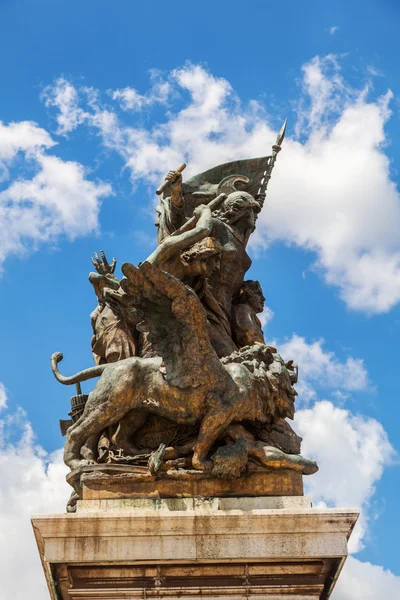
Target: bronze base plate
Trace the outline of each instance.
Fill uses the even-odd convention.
[[[238,496],[246,497],[269,496],[303,496],[302,474],[291,470],[271,470],[261,469],[242,474],[240,478],[231,480],[219,479],[210,474],[191,470],[172,470],[158,474],[154,476],[144,467],[111,464],[83,466],[71,472],[67,477],[67,481],[76,488],[81,483],[81,498],[85,500],[135,498],[179,498],[202,497],[225,497]]]

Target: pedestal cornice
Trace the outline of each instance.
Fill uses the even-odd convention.
[[[327,598],[347,555],[347,542],[358,516],[358,511],[349,509],[324,509],[304,508],[304,498],[299,499],[299,508],[293,506],[295,498],[291,498],[292,508],[253,508],[261,499],[240,499],[241,509],[235,509],[234,499],[220,499],[230,503],[231,510],[216,509],[216,500],[196,506],[182,500],[181,511],[178,500],[169,505],[152,500],[131,505],[115,500],[102,507],[100,512],[92,512],[89,501],[79,506],[76,514],[34,516],[32,521],[53,600],[101,598],[171,597],[171,590],[182,598],[194,598],[196,586],[209,598],[246,597],[250,594],[262,598]],[[121,589],[121,582],[126,582],[126,587]],[[243,503],[248,506],[249,510],[243,510]]]

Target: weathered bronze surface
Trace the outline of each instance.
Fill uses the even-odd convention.
[[[61,423],[66,439],[64,460],[73,472],[68,479],[76,490],[69,509],[82,493],[82,483],[95,479],[107,487],[111,478],[121,481],[120,469],[125,469],[125,490],[130,484],[132,497],[158,494],[170,497],[182,495],[261,494],[299,492],[301,475],[314,473],[318,466],[300,455],[300,440],[285,419],[293,419],[297,368],[293,361],[285,362],[273,347],[266,345],[258,314],[263,311],[265,299],[259,282],[244,279],[251,264],[246,247],[264,201],[267,186],[284,134],[283,127],[270,157],[238,161],[219,166],[182,183],[183,164],[175,171],[170,171],[158,192],[163,191],[157,208],[158,248],[137,267],[129,263],[122,264],[123,279],[119,280],[114,274],[116,261],[109,264],[103,252],[92,260],[96,272],[89,275],[99,303],[91,316],[93,329],[92,350],[96,365],[70,377],[62,376],[58,368],[62,353],[52,355],[52,371],[61,383],[68,385],[99,377],[98,383],[89,395],[82,415]],[[118,475],[111,469],[99,479],[99,465],[118,465]],[[92,477],[86,473],[92,464]]]
[[[283,469],[276,471],[264,469],[253,464],[240,478],[232,479],[222,479],[214,477],[211,473],[204,473],[192,470],[171,470],[159,472],[158,477],[154,477],[143,466],[143,473],[134,467],[123,465],[98,465],[94,466],[82,466],[69,474],[68,481],[73,485],[80,481],[82,500],[138,498],[232,497],[277,496],[303,496],[302,474],[296,471]]]

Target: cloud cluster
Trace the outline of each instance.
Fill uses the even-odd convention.
[[[96,230],[98,226],[98,217],[102,198],[113,193],[109,184],[87,180],[83,166],[77,162],[66,161],[46,152],[56,144],[45,130],[30,122],[13,123],[6,125],[0,122],[0,208],[0,229],[7,234],[0,237],[0,269],[6,258],[12,254],[20,254],[35,248],[42,242],[53,242],[63,235],[71,239]],[[27,176],[12,177],[12,170],[14,166]]]
[[[7,406],[7,394],[6,389],[3,383],[0,382],[0,411],[6,408]]]
[[[317,399],[318,389],[329,390],[336,398],[346,399],[348,392],[366,390],[370,385],[366,368],[362,359],[348,357],[343,363],[331,352],[323,348],[324,340],[320,339],[309,343],[304,337],[294,334],[289,340],[278,344],[279,351],[286,360],[293,359],[298,364],[300,374],[299,381],[296,387],[299,394],[299,399],[302,403]],[[277,344],[274,340],[273,345]]]
[[[351,549],[357,552],[362,546],[362,540],[365,535],[370,511],[369,502],[382,475],[384,467],[390,463],[394,455],[394,451],[381,424],[374,419],[359,415],[354,415],[342,405],[353,391],[368,391],[371,385],[363,360],[349,356],[343,362],[332,352],[325,349],[323,340],[309,342],[303,337],[294,334],[290,339],[282,343],[273,342],[285,360],[293,359],[299,366],[299,382],[295,385],[299,395],[295,420],[295,429],[303,437],[302,452],[305,456],[315,459],[321,469],[316,475],[305,479],[306,490],[315,503],[330,506],[362,508],[361,516],[351,539]],[[323,399],[329,394],[330,400]]]
[[[305,141],[289,140],[274,178],[275,190],[268,210],[263,215],[261,237],[267,235],[270,240],[281,239],[316,253],[317,257],[313,267],[321,273],[327,283],[338,287],[342,298],[350,308],[371,312],[386,312],[400,300],[400,247],[396,233],[400,225],[400,196],[390,176],[390,163],[383,150],[386,142],[384,127],[390,116],[389,104],[392,97],[391,91],[374,101],[368,101],[368,89],[358,91],[350,88],[342,78],[337,61],[331,57],[323,59],[316,58],[304,67],[303,92],[304,102],[300,103],[299,124]]]
[[[385,151],[387,140],[384,128],[390,117],[391,92],[375,99],[369,85],[355,90],[346,81],[341,73],[339,58],[330,55],[315,58],[303,66],[300,96],[296,101],[298,116],[294,136],[288,135],[270,186],[269,201],[260,219],[256,242],[264,246],[274,242],[282,242],[309,250],[316,256],[312,265],[329,285],[335,286],[348,307],[372,313],[386,312],[400,300],[400,196],[390,175],[390,163]],[[133,109],[134,114],[121,113],[119,107],[104,100],[98,90],[78,89],[63,78],[46,90],[46,104],[55,108],[60,133],[70,132],[82,122],[97,131],[103,144],[119,154],[133,181],[142,180],[155,185],[163,174],[184,160],[188,163],[187,176],[225,161],[268,153],[276,135],[263,105],[258,100],[243,104],[225,79],[216,77],[198,65],[188,64],[172,72],[156,85],[164,91],[156,96],[159,107],[157,115],[146,127],[137,116],[138,111],[149,109],[152,103],[149,92],[141,94],[132,88],[110,91],[108,97],[122,104],[124,110]]]
[[[114,90],[108,90],[113,100],[118,100],[123,111],[139,111],[158,103],[163,104],[167,103],[171,92],[171,87],[168,81],[163,80],[159,71],[155,70],[150,70],[151,86],[148,92],[144,95],[140,94],[137,90],[131,87],[126,87],[122,89]]]
[[[70,489],[65,480],[67,469],[63,464],[61,450],[50,455],[37,444],[31,427],[23,410],[19,409],[13,414],[6,413],[0,421],[0,478],[1,482],[0,493],[0,573],[3,597],[15,600],[24,600],[29,597],[33,600],[45,600],[49,596],[30,520],[31,514],[42,513],[64,512]]]
[[[296,429],[303,438],[302,451],[306,456],[313,458],[318,462],[320,469],[317,474],[305,480],[307,491],[313,499],[314,503],[322,503],[331,506],[362,508],[362,514],[350,541],[350,547],[353,552],[362,548],[362,539],[365,535],[369,511],[369,501],[375,490],[375,486],[383,474],[384,466],[390,463],[394,453],[385,431],[380,423],[374,419],[358,415],[353,415],[350,411],[334,406],[333,402],[321,400],[315,403],[312,408],[297,411],[295,421]]]
[[[43,90],[42,98],[47,107],[57,106],[59,113],[57,117],[58,129],[57,133],[64,135],[76,129],[76,127],[84,122],[88,115],[79,105],[79,101],[78,92],[74,86],[61,76],[58,80],[55,88],[47,87]]]
[[[331,600],[375,600],[400,598],[400,577],[395,575],[391,571],[386,570],[379,566],[366,562],[359,561],[353,557],[349,557],[340,576]]]
[[[350,539],[349,552],[356,552],[362,549],[368,537],[368,521],[372,516],[371,500],[385,467],[391,464],[395,453],[381,424],[373,418],[354,414],[345,408],[336,406],[333,401],[318,399],[327,393],[341,402],[350,391],[367,389],[370,385],[367,371],[362,361],[349,356],[344,363],[331,352],[324,349],[322,340],[309,343],[302,337],[294,335],[287,342],[277,345],[284,358],[293,358],[300,364],[300,384],[296,385],[302,400],[308,402],[307,408],[297,410],[294,425],[296,431],[303,437],[302,454],[316,460],[320,468],[318,473],[305,479],[305,493],[311,496],[314,506],[347,507],[361,508],[361,515]],[[381,598],[396,598],[400,590],[400,578],[379,566],[368,564],[351,557],[347,561],[331,600],[377,600]]]

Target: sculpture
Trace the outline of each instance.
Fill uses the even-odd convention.
[[[243,282],[238,294],[233,298],[232,311],[232,322],[233,338],[238,347],[260,343],[265,343],[261,322],[257,315],[263,312],[265,299],[263,295],[261,287],[258,281],[247,280]]]
[[[120,282],[114,274],[116,262],[108,263],[104,253],[92,260],[97,272],[89,275],[99,304],[91,316],[94,333],[92,347],[96,365],[70,377],[61,376],[58,366],[63,354],[55,352],[51,362],[54,375],[63,384],[77,384],[95,377],[100,378],[80,414],[75,414],[66,431],[65,462],[74,472],[85,466],[98,463],[146,464],[153,475],[176,468],[182,478],[187,473],[203,473],[210,477],[229,479],[240,478],[254,463],[267,470],[291,470],[306,474],[314,473],[318,468],[316,464],[300,455],[300,441],[285,419],[293,419],[297,368],[292,361],[285,362],[273,347],[266,345],[258,314],[262,312],[265,300],[259,282],[243,280],[251,264],[246,247],[265,199],[266,188],[285,133],[284,124],[270,157],[221,165],[182,183],[184,164],[167,175],[160,204],[157,208],[158,248],[137,268],[128,262],[122,265],[123,278]]]
[[[110,298],[106,298],[104,294],[107,289],[118,290],[119,282],[114,273],[116,262],[114,258],[111,267],[102,251],[101,260],[95,252],[95,259],[91,258],[97,273],[89,273],[89,280],[93,285],[99,304],[90,316],[93,330],[92,345],[92,352],[96,364],[101,364],[115,362],[135,355],[138,341],[135,337],[135,328],[136,324],[128,312],[119,310],[118,303],[110,304]]]
[[[89,437],[100,433],[106,426],[129,416],[131,434],[138,430],[151,413],[184,425],[199,425],[199,435],[193,449],[192,467],[199,470],[212,469],[212,464],[207,458],[212,446],[222,434],[229,435],[229,425],[247,420],[262,423],[274,416],[293,417],[295,391],[291,384],[298,377],[270,347],[262,345],[246,348],[246,353],[239,352],[221,362],[212,348],[207,334],[206,315],[195,293],[177,279],[146,262],[138,269],[126,263],[122,268],[126,278],[121,284],[135,299],[136,304],[142,308],[145,320],[149,325],[154,346],[161,356],[153,359],[129,358],[115,363],[93,367],[67,378],[60,374],[57,367],[62,355],[58,353],[53,355],[52,366],[56,378],[63,384],[79,383],[93,377],[100,376],[100,380],[89,397],[82,417],[68,429],[64,461],[73,469],[80,465],[80,449]],[[287,468],[302,469],[306,472],[314,470],[314,463],[305,459],[282,456]],[[158,308],[157,320],[153,316]],[[262,459],[269,466],[268,458]]]

